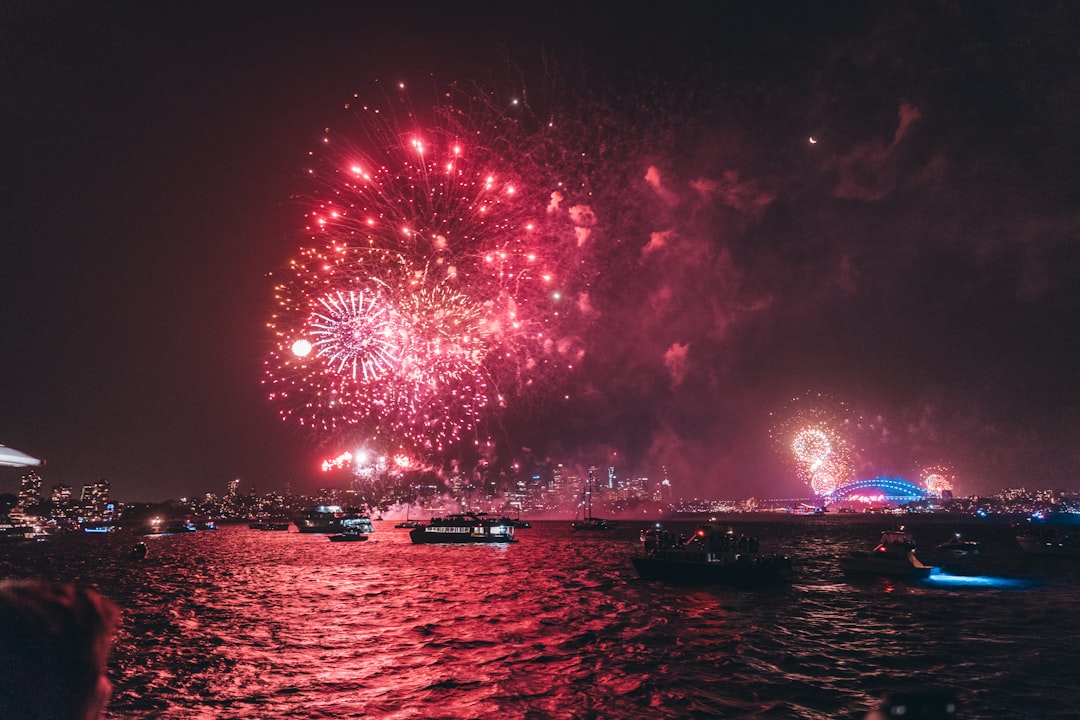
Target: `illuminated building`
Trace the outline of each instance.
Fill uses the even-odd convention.
[[[84,512],[87,516],[101,518],[106,514],[109,503],[110,483],[106,478],[92,483],[83,485],[80,500]]]
[[[32,471],[21,477],[18,495],[18,505],[24,509],[36,506],[40,504],[42,499],[41,495],[42,477],[36,472]]]
[[[53,487],[50,500],[54,506],[65,506],[70,505],[72,498],[72,489],[70,485],[62,484],[58,484]]]

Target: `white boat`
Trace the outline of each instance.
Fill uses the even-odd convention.
[[[874,575],[904,578],[923,579],[928,577],[938,569],[933,566],[927,565],[920,561],[915,553],[916,543],[911,533],[902,527],[897,530],[883,531],[879,544],[870,552],[856,551],[840,557],[839,561],[841,569],[848,574]]]
[[[374,530],[370,516],[365,512],[356,508],[343,508],[337,505],[321,505],[306,510],[292,519],[300,533],[317,533],[328,534],[341,533],[347,530],[355,530],[363,534],[371,534]]]
[[[423,524],[410,530],[410,537],[413,544],[458,543],[515,543],[514,534],[515,527],[503,519],[490,517],[483,513],[457,513],[442,517],[432,518],[428,524]]]

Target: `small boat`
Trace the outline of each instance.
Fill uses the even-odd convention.
[[[1076,557],[1080,555],[1080,527],[1064,525],[1018,525],[1016,529],[1016,540],[1024,554],[1043,556]]]
[[[358,530],[346,530],[341,533],[333,535],[330,535],[328,539],[332,542],[349,542],[364,541],[368,540],[368,535],[360,533]]]
[[[590,473],[586,483],[584,494],[584,518],[580,520],[574,520],[571,525],[572,529],[576,531],[582,531],[593,532],[597,531],[602,532],[610,530],[615,527],[615,523],[602,518],[592,516],[592,497],[593,493],[592,486],[593,482],[591,469]]]
[[[140,560],[145,559],[148,551],[147,545],[143,542],[137,542],[132,548],[129,554],[129,558],[133,560]]]
[[[572,529],[579,531],[607,531],[614,528],[615,524],[605,519],[593,517],[587,517],[581,520],[576,520],[572,522]]]
[[[192,521],[184,519],[185,520],[176,520],[170,521],[166,524],[165,531],[171,534],[186,533],[197,532],[198,528]]]
[[[284,518],[278,518],[265,517],[258,518],[248,523],[249,529],[264,531],[288,531],[290,524],[289,520]]]
[[[879,544],[870,552],[858,551],[839,557],[840,568],[847,574],[858,574],[917,579],[926,579],[939,568],[924,564],[915,555],[916,543],[911,533],[902,527],[898,529],[883,532]]]
[[[494,518],[482,513],[460,513],[433,518],[427,523],[414,528],[410,532],[411,543],[418,544],[451,543],[457,544],[464,543],[514,543],[514,525],[501,518]]]
[[[647,580],[659,580],[680,584],[749,586],[779,583],[789,580],[792,574],[792,560],[785,555],[760,553],[758,540],[744,535],[736,536],[733,529],[721,530],[718,526],[708,525],[700,526],[691,538],[677,538],[659,526],[641,533],[643,553],[630,558],[640,578]]]
[[[418,520],[410,519],[410,509],[407,509],[406,515],[406,519],[395,524],[394,528],[403,529],[410,529],[420,527],[423,523]]]
[[[975,555],[979,554],[981,550],[980,543],[974,540],[967,540],[963,539],[961,533],[956,532],[950,539],[937,545],[937,549],[960,555],[968,554]]]
[[[79,524],[84,533],[95,534],[105,534],[115,532],[116,528],[115,524],[108,522],[100,522],[92,521]]]

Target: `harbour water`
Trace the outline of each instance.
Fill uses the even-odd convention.
[[[639,580],[630,562],[643,521],[605,534],[583,535],[570,531],[569,522],[541,521],[518,531],[516,544],[492,546],[416,546],[391,521],[379,522],[368,543],[330,543],[324,535],[251,531],[244,525],[162,537],[136,538],[126,532],[71,536],[0,546],[0,575],[71,581],[96,588],[120,604],[125,617],[109,672],[115,687],[109,718],[534,718],[864,718],[886,692],[943,687],[956,692],[959,718],[1076,718],[1080,708],[1073,664],[1080,646],[1080,558],[1030,558],[1020,553],[1007,523],[921,516],[903,519],[919,541],[923,560],[948,560],[946,578],[910,582],[873,578],[854,581],[841,574],[835,558],[845,551],[872,547],[893,518],[857,516],[781,517],[750,515],[722,519],[737,530],[760,538],[762,550],[787,553],[795,559],[795,582],[773,589],[683,588]],[[933,547],[957,531],[982,542],[982,553],[962,560],[937,556]],[[139,538],[150,546],[145,560],[130,560],[127,552]],[[665,523],[677,532],[692,532],[693,523]]]

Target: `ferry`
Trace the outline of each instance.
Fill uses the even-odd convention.
[[[337,505],[319,505],[304,511],[292,519],[300,533],[319,533],[324,534],[341,533],[346,530],[355,530],[360,533],[366,534],[375,531],[370,517],[367,513],[355,508],[344,509]]]
[[[0,516],[0,541],[11,541],[28,539],[34,534],[34,527],[19,523],[7,516]]]
[[[882,532],[879,544],[870,552],[856,551],[840,557],[839,564],[844,573],[882,576],[915,579],[925,579],[940,569],[923,563],[915,555],[916,543],[911,533],[901,526],[899,529]]]
[[[676,537],[658,526],[642,532],[643,554],[631,557],[632,565],[643,580],[659,580],[677,584],[755,586],[788,581],[792,574],[792,562],[786,555],[760,553],[758,540],[744,535],[736,536],[733,529],[721,530],[718,526],[707,525],[699,527],[691,538]]]
[[[428,522],[410,530],[410,537],[413,544],[451,543],[514,543],[515,526],[505,518],[493,518],[483,513],[458,513],[432,519]]]

